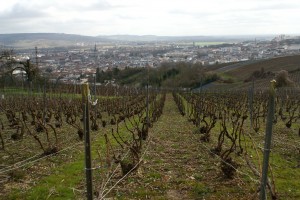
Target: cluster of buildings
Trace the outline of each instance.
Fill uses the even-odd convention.
[[[208,46],[203,46],[195,45],[195,42],[119,42],[108,44],[97,44],[93,46],[86,46],[82,45],[71,48],[37,49],[35,51],[20,53],[21,57],[30,57],[32,62],[37,64],[43,74],[56,81],[71,83],[79,82],[95,75],[97,68],[104,71],[118,68],[121,70],[128,67],[158,67],[163,62],[181,62],[200,63],[203,65],[211,65],[221,63],[227,63],[252,60],[267,59],[281,56],[294,55],[300,54],[300,43],[295,42],[289,43],[284,42],[288,39],[284,36],[279,36],[270,41],[257,41],[255,40],[236,43],[226,43]],[[299,41],[298,36],[294,41]]]

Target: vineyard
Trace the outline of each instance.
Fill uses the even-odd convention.
[[[93,199],[115,198],[120,199],[259,199],[265,136],[269,108],[269,90],[204,91],[196,92],[150,90],[122,87],[109,87],[99,86],[90,88],[91,92],[88,101],[88,113],[80,96],[84,92],[80,86],[62,85],[54,90],[45,87],[39,92],[10,91],[3,94],[0,103],[0,199],[86,199],[85,171],[92,171]],[[300,199],[300,124],[300,97],[298,88],[279,88],[275,93],[274,119],[272,119],[273,133],[270,152],[269,170],[266,188],[268,199]],[[90,130],[92,162],[92,168],[87,168],[84,164],[84,137],[87,129]],[[86,120],[90,121],[86,128]]]

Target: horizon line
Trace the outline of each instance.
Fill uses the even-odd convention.
[[[258,33],[252,34],[229,34],[207,35],[208,34],[202,35],[165,35],[145,34],[106,34],[92,35],[88,35],[73,33],[69,33],[51,32],[13,32],[9,33],[0,33],[0,35],[4,35],[21,34],[57,34],[85,36],[92,37],[99,37],[104,36],[102,37],[113,36],[132,36],[143,37],[147,36],[162,37],[218,37],[223,36],[227,37],[238,36],[265,36],[288,35],[295,36],[299,35],[300,37],[300,33],[266,33],[256,34]]]

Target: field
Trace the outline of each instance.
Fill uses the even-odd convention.
[[[226,43],[227,42],[195,42],[195,45],[198,46],[205,46],[218,45]]]
[[[147,106],[147,96],[144,90],[121,88],[117,90],[97,88],[97,105],[94,97],[91,101],[89,116],[90,123],[93,183],[93,197],[99,199],[111,198],[120,199],[258,199],[264,144],[265,129],[267,121],[268,93],[263,91],[253,91],[253,103],[249,104],[249,91],[215,93],[211,92],[197,93],[169,92],[149,91],[149,124],[146,116]],[[0,199],[85,199],[86,193],[85,179],[83,109],[79,91],[66,87],[63,91],[73,91],[77,94],[50,94],[28,94],[20,92],[14,95],[11,90],[0,103],[1,112],[0,149]],[[281,89],[276,92],[272,144],[271,149],[267,193],[269,198],[288,199],[300,199],[299,167],[300,163],[299,91]]]
[[[228,42],[224,42],[220,41],[221,42],[217,41],[195,41],[194,43],[192,42],[178,42],[178,44],[185,45],[193,46],[191,45],[195,44],[195,46],[202,46],[200,47],[215,45],[220,45],[225,43],[229,43]]]

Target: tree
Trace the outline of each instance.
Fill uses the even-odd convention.
[[[27,81],[29,84],[30,86],[34,79],[38,74],[38,70],[37,66],[31,63],[29,58],[25,61],[19,61],[15,59],[14,55],[13,50],[4,50],[1,52],[0,63],[1,71],[1,75],[5,77],[5,76],[9,75],[7,76],[13,77],[13,72],[18,69],[25,72]]]
[[[37,69],[35,65],[33,65],[30,61],[30,59],[28,59],[25,61],[15,62],[16,65],[19,64],[21,65],[14,67],[11,69],[11,73],[14,73],[12,72],[18,69],[22,70],[26,72],[27,80],[29,83],[32,82],[37,73]]]

